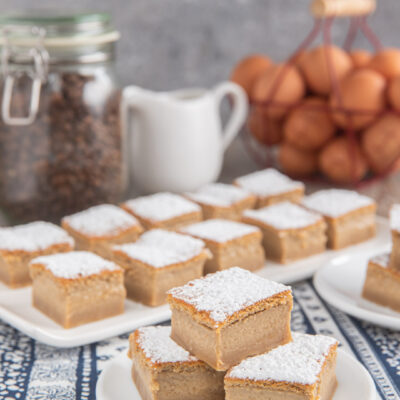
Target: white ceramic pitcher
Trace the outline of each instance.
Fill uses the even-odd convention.
[[[230,82],[223,82],[213,90],[193,89],[157,93],[132,86],[125,88],[123,92],[121,115],[124,133],[128,143],[127,160],[135,188],[148,193],[163,191],[181,192],[194,190],[205,184],[215,181],[221,172],[224,152],[239,131],[245,120],[248,109],[246,93],[237,85]],[[231,97],[232,111],[225,128],[221,128],[220,105],[223,98],[228,95]]]

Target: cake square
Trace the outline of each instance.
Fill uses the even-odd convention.
[[[284,201],[289,201],[299,203],[303,197],[305,188],[302,182],[292,180],[287,176],[272,168],[264,169],[238,178],[234,182],[234,184],[247,190],[257,196],[256,208],[261,208],[266,206]]]
[[[183,226],[197,222],[202,220],[202,216],[201,207],[195,203],[181,196],[167,192],[163,192],[130,200],[120,206],[137,218],[146,229],[157,228],[161,228],[175,230]]]
[[[239,187],[232,185],[220,183],[213,183],[202,187],[198,191],[191,193],[186,193],[186,197],[200,205],[202,209],[204,219],[210,219],[217,218],[235,220],[239,220],[243,211],[254,207],[256,202],[256,196],[245,190]]]
[[[132,378],[143,400],[225,400],[224,383],[224,372],[218,372],[192,355],[173,341],[170,337],[172,327],[166,326],[151,326],[136,330],[129,338],[130,346],[128,355],[132,360]]]
[[[172,313],[172,329],[171,338],[177,343],[194,355],[219,371],[224,371],[237,364],[244,358],[266,352],[277,346],[291,341],[290,322],[293,301],[290,287],[264,279],[246,270],[237,267],[222,271],[190,282],[184,286],[175,288],[169,291],[168,299]]]
[[[74,240],[61,228],[51,223],[39,221],[23,225],[19,225],[14,227],[6,227],[0,228],[0,280],[10,287],[15,288],[25,286],[31,284],[31,279],[29,273],[29,264],[31,260],[39,256],[71,251],[74,246]]]
[[[396,204],[391,207],[390,212],[390,223],[392,239],[392,250],[390,260],[391,267],[400,271],[400,204]]]
[[[230,369],[225,377],[226,400],[259,399],[278,400],[282,399],[305,400],[331,400],[337,387],[336,373],[335,372],[338,341],[330,337],[319,335],[310,335],[299,333],[293,333],[293,341],[287,344],[278,347],[265,354],[243,360],[240,364]]]
[[[390,254],[387,253],[376,256],[369,260],[362,296],[366,299],[375,303],[392,309],[400,313],[400,271],[397,269],[391,268],[390,258]]]
[[[327,239],[326,234],[326,224],[322,216],[313,212],[307,210],[295,204],[287,202],[283,202],[256,210],[246,210],[243,215],[242,221],[246,223],[254,225],[260,228],[263,234],[263,243],[266,256],[268,258],[281,263],[285,263],[325,251]]]
[[[327,224],[328,247],[334,249],[339,249],[365,241],[375,236],[376,230],[376,223],[375,219],[376,209],[376,204],[374,200],[369,197],[360,194],[354,191],[338,189],[331,189],[327,190],[322,190],[304,198],[303,205],[308,209],[323,215]]]
[[[33,301],[33,306],[65,328],[70,328],[123,313],[126,293],[123,283],[123,269],[112,262],[104,259],[93,253],[81,251],[72,252],[42,256],[32,260],[29,267],[33,285],[32,297]]]
[[[213,257],[206,262],[205,267],[205,274],[210,273],[226,269],[235,266],[250,270],[255,270],[261,268],[265,263],[265,257],[261,242],[262,240],[262,232],[256,227],[233,221],[218,219],[212,219],[188,226],[181,229],[181,232],[203,240],[206,244],[207,248],[211,251]]]
[[[75,240],[76,250],[83,250],[93,252],[103,257],[110,258],[110,245],[132,242],[136,241],[139,236],[143,231],[143,229],[136,218],[122,209],[114,205],[108,204],[102,204],[66,217],[62,218],[62,226]]]
[[[125,269],[125,284],[129,298],[150,306],[156,306],[166,303],[166,292],[173,287],[182,285],[193,279],[203,276],[204,262],[211,256],[204,243],[200,240],[184,235],[169,231],[158,229],[154,229],[145,233],[134,243],[113,246],[113,260]]]

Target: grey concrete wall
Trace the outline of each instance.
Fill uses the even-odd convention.
[[[238,59],[250,52],[264,52],[277,59],[284,59],[297,45],[312,26],[312,20],[308,12],[309,0],[112,0],[0,0],[0,13],[28,8],[61,7],[67,9],[99,10],[111,12],[116,26],[123,35],[118,50],[118,69],[122,85],[132,83],[156,89],[169,89],[192,85],[210,85],[227,77],[232,66]],[[378,0],[378,11],[370,20],[371,25],[386,45],[400,45],[400,0]],[[347,24],[337,24],[334,37],[339,38]]]

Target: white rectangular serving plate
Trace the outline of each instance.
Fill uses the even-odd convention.
[[[0,283],[0,318],[25,334],[43,343],[53,346],[66,348],[84,345],[102,340],[121,334],[132,331],[141,326],[163,322],[170,318],[170,312],[167,305],[153,308],[142,305],[129,300],[125,301],[125,312],[118,316],[87,324],[71,329],[65,329],[31,306],[31,288],[11,289]],[[388,220],[383,218],[377,218],[377,233],[376,237],[360,244],[338,251],[328,251],[312,257],[285,265],[267,262],[266,266],[257,272],[260,276],[283,283],[287,284],[312,277],[316,270],[334,258],[345,255],[352,254],[383,250],[389,245],[391,240]]]

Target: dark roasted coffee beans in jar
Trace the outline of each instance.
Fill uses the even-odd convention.
[[[18,16],[0,17],[0,43],[2,54],[2,74],[0,82],[0,208],[12,222],[22,222],[39,219],[58,222],[62,217],[93,205],[118,201],[124,189],[125,178],[123,173],[122,142],[119,120],[119,93],[114,76],[114,50],[119,34],[111,28],[109,15],[103,14],[81,14],[68,16]]]

